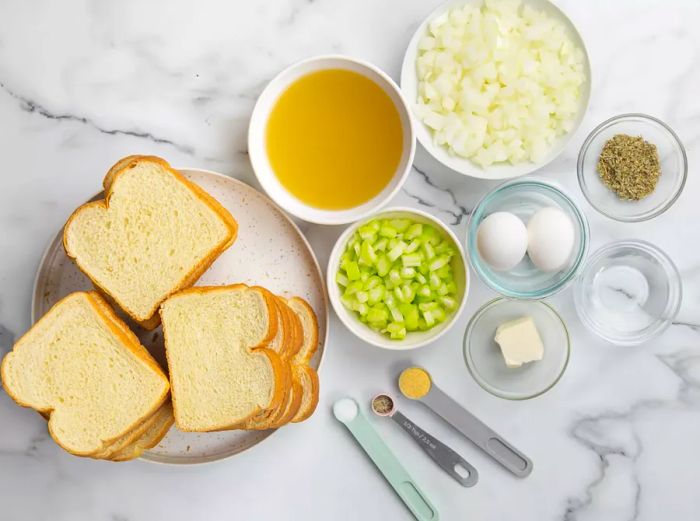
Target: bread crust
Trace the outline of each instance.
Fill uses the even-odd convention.
[[[318,349],[318,321],[315,312],[309,303],[303,299],[295,296],[289,299],[290,303],[299,305],[304,308],[309,318],[313,322],[309,332],[312,336],[309,342],[304,341],[304,345],[308,346],[299,352],[294,359],[295,363],[300,364],[308,364]]]
[[[172,409],[172,405],[170,401],[166,401],[160,409],[146,422],[147,426],[137,438],[133,439],[131,443],[113,451],[107,459],[118,462],[131,460],[139,457],[143,452],[156,446],[165,436],[174,422],[174,418]],[[156,430],[152,433],[148,432],[156,426]]]
[[[238,230],[238,224],[228,211],[217,201],[200,187],[187,179],[179,172],[174,169],[163,159],[155,156],[131,155],[120,160],[110,168],[103,181],[104,191],[104,199],[83,204],[73,212],[64,226],[63,237],[63,244],[66,254],[91,281],[94,286],[114,300],[118,306],[143,328],[150,330],[154,329],[160,322],[158,311],[160,304],[173,294],[194,284],[216,259],[224,251],[236,241]],[[157,163],[172,175],[202,202],[217,214],[225,224],[229,231],[227,239],[215,248],[204,258],[182,277],[179,283],[175,284],[162,300],[156,303],[146,316],[141,316],[126,306],[120,299],[98,283],[80,262],[75,253],[71,251],[68,245],[68,236],[72,223],[81,212],[88,208],[97,207],[107,210],[112,194],[112,190],[119,177],[129,170],[137,166],[139,162],[150,162]]]
[[[154,413],[162,404],[168,396],[170,386],[167,378],[158,364],[146,349],[140,343],[136,337],[96,291],[88,292],[74,292],[60,300],[21,337],[15,343],[12,350],[5,357],[0,365],[0,375],[6,392],[15,402],[24,407],[32,408],[47,418],[49,433],[56,443],[69,453],[79,456],[93,456],[130,431]],[[8,364],[13,354],[14,348],[32,329],[40,324],[50,315],[51,311],[69,298],[74,298],[78,295],[82,295],[86,298],[88,303],[102,319],[106,326],[121,342],[127,350],[151,368],[163,380],[164,389],[154,406],[140,417],[135,418],[134,422],[114,437],[102,440],[102,446],[94,451],[74,451],[65,446],[53,431],[52,417],[55,407],[37,407],[23,400],[13,392],[6,382]]]
[[[293,423],[299,423],[309,418],[313,413],[318,405],[320,384],[317,372],[312,368],[308,366],[297,366],[299,370],[305,372],[309,383],[308,388],[304,387],[304,392],[309,393],[310,399],[306,407],[300,408],[291,421]]]

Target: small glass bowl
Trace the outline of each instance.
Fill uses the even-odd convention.
[[[577,164],[577,171],[579,183],[584,196],[596,210],[610,218],[624,222],[638,222],[650,219],[659,215],[668,209],[679,197],[685,185],[687,174],[687,156],[683,145],[673,130],[660,120],[644,114],[624,114],[612,118],[602,123],[592,131],[583,144],[579,153]],[[622,200],[602,182],[596,168],[599,156],[605,143],[616,134],[626,134],[632,136],[640,136],[657,147],[661,169],[661,174],[654,192],[639,201],[630,201]]]
[[[672,260],[662,251],[652,244],[637,240],[626,240],[610,243],[592,254],[574,288],[574,301],[577,312],[582,322],[597,335],[611,343],[618,345],[636,345],[641,344],[660,334],[671,324],[678,312],[682,299],[682,285],[680,275]]]
[[[588,223],[583,213],[575,202],[556,185],[536,178],[525,178],[504,183],[485,195],[473,210],[467,228],[467,245],[469,261],[472,268],[487,285],[502,295],[510,298],[525,299],[543,299],[556,293],[567,287],[579,272],[585,260],[589,242],[589,230]],[[494,271],[480,256],[477,245],[477,231],[480,223],[489,215],[498,211],[510,212],[518,216],[526,225],[529,218],[539,209],[548,206],[558,207],[571,219],[575,232],[574,246],[569,260],[561,270],[554,272],[544,272],[535,267],[527,255],[513,269],[506,271]]]
[[[570,338],[564,321],[552,307],[543,301],[528,301],[497,298],[483,305],[471,319],[466,330],[464,340],[464,356],[468,370],[479,385],[493,395],[510,400],[525,400],[541,395],[550,389],[559,381],[567,366],[570,354]],[[496,328],[506,322],[524,316],[532,316],[544,345],[544,355],[542,360],[525,364],[518,368],[508,368],[505,363],[500,348],[494,339]]]

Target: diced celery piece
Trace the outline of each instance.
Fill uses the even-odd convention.
[[[365,271],[361,270],[360,276],[360,280],[364,283],[365,282],[369,279],[370,275],[371,274],[367,271]]]
[[[365,316],[369,310],[369,306],[365,303],[360,302],[356,302],[354,308],[353,306],[354,311],[357,311],[361,316]]]
[[[361,250],[360,257],[362,261],[366,264],[371,266],[376,262],[377,256],[372,245],[367,241],[363,241],[361,245]]]
[[[387,330],[390,334],[390,339],[404,339],[406,335],[406,329],[404,325],[398,321],[391,323],[387,326]]]
[[[386,296],[385,294],[384,304],[389,308],[396,305],[396,302],[395,298],[391,292],[387,292]]]
[[[430,273],[429,278],[430,289],[437,289],[442,284],[441,280],[437,274],[433,272],[434,273]]]
[[[439,269],[448,264],[449,262],[449,258],[445,256],[440,256],[430,262],[429,267],[430,271],[434,271]]]
[[[365,287],[363,288],[368,290],[382,284],[382,279],[379,277],[375,275],[369,277],[364,286]]]
[[[400,273],[397,269],[393,269],[389,271],[389,280],[395,285],[401,284],[402,280],[400,274]]]
[[[445,312],[442,308],[439,307],[434,310],[431,311],[432,314],[436,322],[440,323],[444,321],[446,317],[446,313]]]
[[[429,242],[426,242],[422,243],[422,249],[424,253],[427,260],[432,260],[435,256],[436,255],[433,247]]]
[[[368,302],[371,305],[377,304],[379,302],[383,299],[386,291],[384,285],[378,286],[373,288],[369,290],[368,295],[369,295]]]
[[[436,291],[436,293],[440,296],[445,296],[449,294],[449,290],[446,284],[441,284],[441,285]]]
[[[419,272],[419,273],[416,274],[416,279],[421,285],[426,284],[427,280],[423,274]]]
[[[369,241],[373,242],[376,237],[376,231],[370,225],[366,225],[358,228],[358,233],[360,237],[363,241]]]
[[[359,302],[364,303],[368,301],[369,297],[369,296],[368,292],[361,290],[362,291],[358,291],[355,295],[355,297]]]
[[[354,298],[345,294],[341,296],[341,301],[346,308],[353,309]]]
[[[347,263],[346,268],[345,268],[347,276],[350,281],[354,281],[360,279],[360,270],[357,262],[352,261]]]
[[[389,223],[389,225],[396,229],[399,232],[403,232],[407,230],[411,224],[410,220],[406,219],[392,219]]]
[[[420,297],[430,298],[432,295],[430,287],[426,285],[424,285],[420,287],[421,288],[417,291],[417,295]]]
[[[422,234],[423,230],[423,225],[420,223],[415,223],[410,226],[405,232],[404,236],[407,240],[411,240],[417,238]]]
[[[446,240],[442,240],[435,248],[435,252],[438,254],[446,254],[450,249],[451,251],[451,246],[449,242]]]
[[[412,253],[416,251],[420,246],[420,241],[418,240],[412,240],[405,249],[405,253]]]
[[[438,303],[433,301],[433,302],[426,303],[422,303],[418,304],[418,308],[423,312],[430,311],[437,309],[440,305]]]
[[[398,308],[394,306],[389,306],[389,311],[392,318],[394,322],[403,322],[403,316]]]
[[[416,292],[410,285],[406,284],[405,283],[402,287],[402,293],[404,298],[404,302],[411,302],[415,299]]]
[[[387,225],[382,225],[378,233],[382,237],[384,237],[389,239],[393,238],[397,235],[398,231],[394,227]]]
[[[356,259],[357,258],[360,256],[361,246],[359,242],[356,242],[353,246],[353,250],[355,254]]]
[[[388,258],[393,262],[396,260],[404,253],[406,245],[404,242],[400,241],[399,243],[388,252]]]
[[[391,268],[391,262],[387,256],[383,254],[378,256],[376,264],[377,274],[381,277],[385,277],[389,272]]]
[[[432,311],[423,311],[422,314],[428,327],[432,327],[436,322]]]
[[[422,259],[419,254],[404,254],[401,258],[403,266],[408,267],[418,267],[421,265]]]
[[[452,272],[451,267],[449,263],[436,270],[436,274],[442,279],[450,279],[452,276]]]
[[[420,317],[418,309],[416,305],[410,304],[402,304],[399,308],[402,313],[403,314],[406,328],[410,331],[414,331],[418,329],[418,322]]]
[[[440,243],[441,238],[436,229],[429,225],[426,225],[423,227],[423,231],[420,237],[421,237],[422,242],[426,243],[426,242],[431,244],[435,246]]]
[[[368,322],[375,324],[381,324],[382,327],[386,325],[389,315],[387,311],[381,308],[375,307],[371,307],[368,311],[366,315]]]
[[[457,289],[456,284],[454,281],[455,280],[448,280],[450,281],[446,282],[447,287],[450,294],[455,294],[457,293]]]
[[[388,239],[385,238],[381,238],[375,242],[373,246],[375,251],[385,251],[387,247],[388,243]]]
[[[396,298],[398,302],[402,303],[405,302],[403,292],[403,288],[400,286],[396,286],[393,291]]]
[[[420,317],[418,323],[418,329],[421,331],[426,331],[430,329],[430,328],[427,324],[424,318]]]
[[[412,279],[415,277],[416,273],[415,269],[411,267],[404,267],[400,269],[400,274],[403,279]]]
[[[447,309],[451,311],[455,310],[457,306],[457,303],[455,299],[451,297],[447,296],[444,296],[439,299],[440,304],[441,303]]]
[[[336,283],[340,285],[345,287],[348,285],[349,281],[347,277],[347,276],[340,272],[336,273]]]

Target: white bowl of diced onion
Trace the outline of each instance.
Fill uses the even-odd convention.
[[[376,213],[348,227],[337,240],[330,255],[327,274],[327,284],[330,300],[335,311],[342,323],[361,340],[378,347],[391,350],[408,350],[418,348],[435,341],[448,331],[459,317],[466,303],[469,285],[466,258],[462,245],[453,232],[441,221],[428,213],[408,207],[391,207]],[[401,339],[391,339],[387,334],[375,330],[361,320],[358,312],[348,308],[343,303],[343,286],[339,284],[336,277],[340,269],[341,260],[350,240],[359,229],[368,223],[378,219],[408,219],[413,222],[432,226],[451,247],[454,252],[450,261],[452,279],[456,287],[454,302],[443,321],[424,331],[410,331]]]
[[[583,40],[573,24],[562,11],[548,0],[451,0],[434,10],[417,29],[407,48],[402,67],[401,88],[415,118],[416,137],[421,145],[437,160],[454,171],[471,177],[495,180],[519,177],[537,170],[550,162],[561,153],[582,122],[589,102],[591,81],[590,65]],[[474,16],[475,8],[482,14]]]

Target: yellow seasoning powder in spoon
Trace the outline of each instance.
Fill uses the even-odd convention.
[[[424,369],[413,367],[404,370],[400,375],[399,380],[399,387],[402,393],[407,397],[413,399],[419,399],[426,395],[429,391],[431,386],[431,379],[429,374]]]

